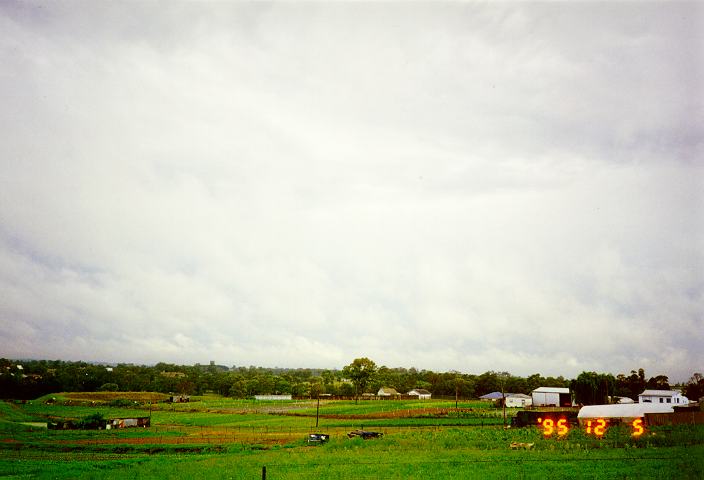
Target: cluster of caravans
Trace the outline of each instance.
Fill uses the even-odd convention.
[[[523,408],[528,407],[574,407],[569,388],[555,387],[541,387],[532,391],[530,396],[523,394],[493,392],[479,397],[483,400],[496,402],[507,407]],[[646,390],[638,396],[638,403],[627,397],[612,397],[613,404],[641,404],[658,405],[666,407],[664,411],[673,411],[672,408],[676,406],[686,406],[691,402],[677,390]],[[652,411],[658,411],[663,410],[656,408]]]

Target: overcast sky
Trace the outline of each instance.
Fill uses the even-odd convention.
[[[585,370],[625,374],[638,367],[680,381],[704,369],[704,3],[443,3],[3,2],[0,10],[0,356],[113,362],[246,365],[339,368],[364,355],[386,366],[477,373],[493,370],[573,377]]]

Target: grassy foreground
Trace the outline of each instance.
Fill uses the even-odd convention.
[[[333,435],[327,445],[307,446],[305,436],[314,429],[315,409],[312,404],[289,403],[265,404],[208,397],[199,402],[175,406],[160,405],[152,411],[153,427],[146,429],[127,429],[120,431],[48,431],[31,424],[50,417],[77,418],[98,408],[107,416],[139,415],[148,410],[141,404],[129,409],[123,407],[47,404],[39,400],[23,406],[0,403],[0,478],[125,478],[260,479],[265,466],[268,479],[337,478],[341,479],[556,478],[704,478],[704,430],[701,426],[663,427],[650,430],[642,438],[634,439],[627,430],[614,427],[600,440],[575,429],[563,438],[544,438],[536,428],[507,429],[494,425],[477,426],[476,418],[496,418],[496,411],[481,403],[459,408],[473,409],[453,417],[442,402],[426,402],[422,405],[384,402],[345,403],[332,401],[320,408],[330,416],[321,418],[318,430]],[[361,424],[383,431],[385,437],[375,440],[348,439],[344,433]],[[510,449],[511,442],[533,443],[532,449]],[[408,416],[383,415],[379,412],[406,411]],[[411,420],[423,420],[429,423],[415,424]]]

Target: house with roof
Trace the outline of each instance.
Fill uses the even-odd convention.
[[[504,395],[502,392],[495,391],[481,396],[478,398],[483,401],[494,401],[502,399]]]
[[[382,397],[400,397],[400,393],[393,388],[391,387],[381,387],[377,393],[377,396]]]
[[[429,391],[425,389],[417,388],[408,392],[407,395],[412,396],[417,396],[420,400],[431,399],[432,393]]]
[[[676,405],[686,405],[690,402],[686,397],[682,395],[680,391],[674,390],[644,390],[638,397],[638,403],[654,403]]]
[[[533,404],[532,397],[524,394],[518,393],[500,392],[496,391],[480,396],[480,400],[496,402],[499,405],[505,404],[506,407],[511,408],[520,408],[530,406]]]

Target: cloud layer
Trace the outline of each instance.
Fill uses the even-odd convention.
[[[385,365],[478,372],[490,369],[571,376],[585,370],[626,372],[638,367],[682,381],[704,367],[704,151],[702,7],[697,3],[657,4],[235,4],[22,4],[0,6],[1,109],[0,120],[0,346],[3,356],[138,362],[217,362],[222,364],[338,368],[363,355]]]

